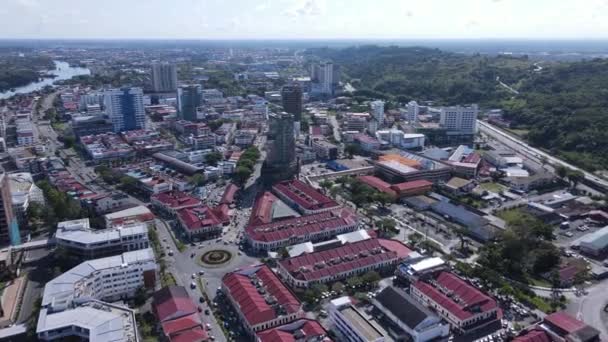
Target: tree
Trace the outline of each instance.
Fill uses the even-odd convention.
[[[339,293],[338,294],[343,292],[345,287],[343,283],[339,282],[335,282],[332,286],[332,291],[337,292],[335,293]]]
[[[353,156],[356,155],[360,154],[361,150],[361,149],[358,144],[354,144],[350,143],[352,144],[347,144],[344,149],[344,152],[347,154],[348,158],[351,158],[351,160]]]
[[[222,160],[223,158],[222,154],[219,152],[215,151],[210,153],[205,156],[205,160],[209,165],[213,166],[217,166],[218,162]]]
[[[378,193],[377,191],[373,197],[374,199],[381,207],[385,208],[387,203],[393,203],[395,199],[394,200],[394,196],[384,192],[378,191]]]
[[[324,180],[318,184],[326,191],[332,187],[333,185],[334,184],[330,181],[328,180]]]
[[[366,284],[367,285],[375,284],[381,280],[381,276],[375,271],[368,271],[368,272],[361,276],[362,283]]]
[[[396,222],[394,219],[390,218],[386,218],[376,222],[376,225],[380,231],[384,236],[388,236],[393,235],[396,231]]]
[[[361,278],[357,276],[353,276],[353,277],[347,279],[347,285],[352,288],[355,288],[361,285],[362,283],[362,282]]]
[[[567,175],[568,182],[571,184],[572,188],[575,188],[580,181],[584,180],[585,177],[583,173],[579,170],[570,170]]]
[[[565,167],[561,165],[556,168],[556,172],[559,177],[563,179],[568,175],[568,169]]]
[[[237,167],[234,173],[235,181],[240,184],[243,184],[250,177],[252,173],[251,169],[244,166],[237,166]]]
[[[204,175],[200,174],[195,174],[189,178],[189,183],[197,187],[204,185],[205,181],[205,179]]]

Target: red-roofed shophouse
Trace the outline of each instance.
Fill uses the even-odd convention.
[[[333,341],[327,336],[328,334],[326,330],[315,320],[304,318],[296,321],[256,333],[256,342],[293,342],[304,341],[327,342]]]
[[[425,180],[416,180],[395,184],[390,187],[397,192],[399,198],[404,197],[418,195],[426,193],[431,191],[433,183],[429,181]]]
[[[177,219],[181,228],[190,239],[208,239],[220,235],[222,231],[222,218],[212,209],[204,205],[191,208],[182,209],[177,212]]]
[[[338,208],[339,204],[332,199],[324,195],[315,189],[299,180],[295,179],[280,182],[272,186],[272,189],[274,194],[287,204],[295,209],[304,215],[308,215],[333,210]]]
[[[308,287],[315,284],[331,282],[351,277],[371,271],[381,271],[395,266],[410,254],[411,250],[401,243],[397,241],[382,239],[369,239],[352,243],[348,243],[332,249],[303,254],[282,260],[278,264],[278,272],[288,284],[298,287]]]
[[[295,296],[266,265],[257,265],[238,270],[225,275],[222,280],[222,290],[232,305],[246,330],[252,335],[258,332],[289,323],[303,317],[304,313],[300,302]]]
[[[554,341],[559,342],[568,342],[572,341],[581,342],[600,342],[600,333],[598,330],[575,318],[565,312],[561,311],[545,316],[539,327],[545,330]]]
[[[335,210],[329,211],[325,211],[315,214],[292,218],[285,219],[273,222],[258,224],[255,220],[246,227],[245,232],[247,241],[252,248],[256,250],[276,250],[280,248],[304,242],[315,242],[329,239],[336,235],[354,231],[357,227],[357,215],[347,208],[336,208]]]
[[[174,216],[178,211],[183,209],[196,207],[201,205],[203,202],[199,199],[180,191],[171,191],[169,192],[164,192],[151,196],[151,204],[158,210],[162,212],[167,215]]]
[[[196,307],[189,296],[185,288],[178,286],[170,286],[160,290],[153,295],[153,312],[160,323],[164,334],[167,339],[172,342],[200,342],[208,340],[208,336],[203,326]]]
[[[410,295],[423,304],[432,308],[441,316],[451,324],[453,329],[463,333],[467,333],[488,325],[498,320],[502,317],[502,312],[496,301],[459,277],[449,272],[441,272],[434,278],[429,279],[425,281],[419,280],[410,285]]]

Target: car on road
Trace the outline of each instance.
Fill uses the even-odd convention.
[[[197,277],[196,273],[194,273],[191,275],[192,279],[196,279],[196,275]]]
[[[206,330],[211,330],[212,327],[211,326],[209,323],[206,323],[205,326]]]
[[[169,250],[167,254],[170,256],[173,256],[174,254],[172,250]]]
[[[204,297],[200,296],[199,298],[199,302],[202,303],[206,302],[205,301]]]
[[[191,289],[195,289],[196,287],[196,283],[195,282],[191,282],[190,287]]]
[[[199,272],[199,275],[204,275],[205,273],[205,271],[203,270],[199,270],[198,274]]]
[[[210,313],[209,309],[205,309],[204,311],[205,315],[209,315]]]

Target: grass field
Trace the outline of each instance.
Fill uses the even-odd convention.
[[[502,185],[497,183],[491,182],[487,182],[485,183],[481,183],[480,186],[483,189],[492,192],[499,193],[505,189],[505,186]]]

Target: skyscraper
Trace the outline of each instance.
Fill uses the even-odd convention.
[[[302,91],[301,87],[297,84],[291,84],[283,87],[281,91],[282,101],[283,110],[288,113],[293,115],[294,121],[299,122],[301,121],[302,111]]]
[[[383,101],[377,100],[370,103],[371,110],[372,112],[372,116],[378,121],[378,125],[381,126],[384,124],[384,108],[385,104]]]
[[[143,93],[141,88],[129,88],[125,88],[108,90],[104,92],[104,100],[106,113],[112,122],[114,133],[145,128],[145,114],[143,102]]]
[[[294,175],[297,166],[295,148],[294,125],[293,115],[288,113],[283,112],[278,114],[269,114],[269,130],[267,138],[268,152],[262,173],[267,180],[275,181],[290,178]]]
[[[177,87],[177,70],[175,64],[163,63],[154,63],[152,66],[152,72],[151,74],[153,90],[155,92],[172,92],[176,91]]]
[[[1,173],[0,178],[0,246],[4,246],[9,244],[13,245],[17,245],[21,243],[20,233],[18,223],[13,211],[12,200],[9,177],[6,173]]]
[[[197,108],[201,106],[202,100],[202,86],[195,84],[191,85],[180,86],[177,90],[177,98],[178,114],[180,118],[185,120],[192,121],[197,121]]]

